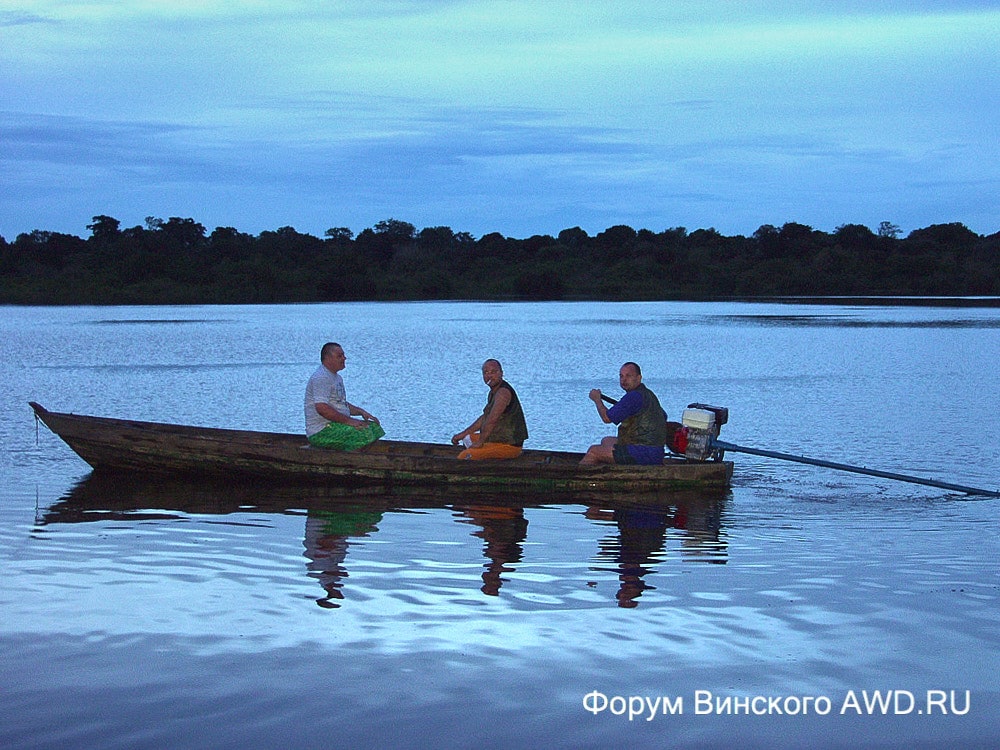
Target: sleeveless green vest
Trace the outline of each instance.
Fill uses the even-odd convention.
[[[655,394],[644,385],[640,384],[637,389],[642,395],[643,405],[639,412],[623,421],[619,426],[618,433],[618,443],[622,445],[665,445],[667,436],[666,420],[663,411]]]
[[[507,382],[502,380],[495,390],[491,391],[483,413],[486,417],[493,408],[495,392],[501,388],[505,388],[511,392],[511,399],[506,409],[500,416],[494,428],[486,440],[490,442],[519,446],[528,438],[528,434],[524,414],[515,390]]]

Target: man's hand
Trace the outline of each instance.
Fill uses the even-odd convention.
[[[362,418],[365,422],[373,422],[377,424],[380,424],[379,420],[371,414],[365,410],[358,408],[358,413]]]

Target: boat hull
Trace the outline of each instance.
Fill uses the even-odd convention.
[[[396,484],[562,492],[611,490],[649,492],[674,489],[727,488],[732,475],[732,461],[697,462],[681,458],[667,458],[662,466],[580,465],[581,453],[527,449],[518,459],[491,461],[459,461],[453,445],[381,440],[360,451],[342,452],[312,447],[302,435],[200,427],[51,412],[32,401],[31,406],[38,418],[96,471],[104,472],[133,472],[182,477],[248,477],[283,483],[321,483],[343,485]]]

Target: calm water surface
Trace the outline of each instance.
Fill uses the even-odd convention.
[[[673,418],[692,400],[730,407],[730,442],[1000,490],[1000,310],[984,308],[692,303],[358,304],[308,306],[5,308],[0,326],[4,399],[0,404],[0,560],[0,748],[486,747],[995,747],[1000,738],[997,500],[739,454],[732,491],[721,497],[605,498],[473,497],[308,490],[100,478],[30,415],[29,399],[55,410],[216,426],[301,431],[303,387],[327,339],[345,345],[348,397],[377,415],[392,438],[444,441],[478,415],[486,398],[478,367],[487,356],[500,358],[526,409],[532,446],[581,450],[607,434],[586,394],[594,386],[616,396],[619,364],[635,359]]]

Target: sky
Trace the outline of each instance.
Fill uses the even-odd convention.
[[[0,0],[0,235],[9,240],[36,229],[87,236],[94,216],[109,215],[126,227],[144,225],[146,217],[178,217],[253,234],[288,226],[318,236],[338,226],[360,231],[388,218],[480,236],[494,231],[517,239],[579,226],[592,235],[619,224],[656,231],[677,227],[750,235],[761,226],[797,222],[828,232],[842,225],[894,223],[904,234],[936,223],[961,222],[980,235],[1000,232],[1000,4],[993,0],[669,0],[527,0],[93,0]]]

